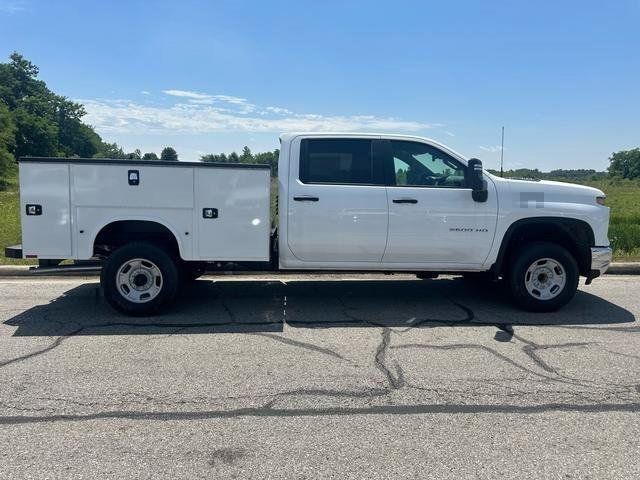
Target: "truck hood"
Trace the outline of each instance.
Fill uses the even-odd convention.
[[[542,194],[546,201],[565,203],[583,203],[589,205],[596,205],[596,197],[605,195],[601,190],[591,187],[575,184],[562,182],[542,180],[526,180],[498,178],[497,185],[503,184],[513,193]]]
[[[605,196],[604,192],[596,188],[577,184],[562,182],[554,181],[542,180],[538,183],[543,185],[551,191],[568,192],[573,192],[577,193],[580,192],[585,195],[593,197],[600,196]]]

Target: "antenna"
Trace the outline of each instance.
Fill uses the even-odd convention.
[[[500,170],[500,176],[503,177],[503,162],[504,142],[504,126],[502,126],[502,132],[501,147]]]

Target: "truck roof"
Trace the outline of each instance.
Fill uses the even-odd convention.
[[[455,157],[466,162],[468,158],[449,147],[435,140],[429,138],[416,135],[410,135],[387,133],[351,132],[288,132],[280,135],[280,142],[290,142],[296,137],[300,136],[311,137],[342,137],[365,138],[379,138],[403,140],[415,140],[427,143],[439,148],[451,154]]]
[[[281,141],[289,141],[298,136],[316,136],[339,137],[355,137],[364,138],[393,137],[425,140],[430,142],[434,142],[434,140],[416,135],[409,135],[389,133],[356,132],[335,132],[319,131],[317,132],[290,132],[282,133],[279,137]]]

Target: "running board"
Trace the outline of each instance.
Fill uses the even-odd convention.
[[[29,268],[29,272],[35,275],[42,275],[57,274],[55,275],[81,273],[92,274],[99,274],[102,267],[98,262],[94,264],[68,265],[60,265],[53,267],[45,267],[39,266]]]

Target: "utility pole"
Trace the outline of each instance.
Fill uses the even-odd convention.
[[[503,177],[503,162],[504,142],[504,126],[502,126],[501,149],[500,154],[501,152],[500,165],[500,176]]]

